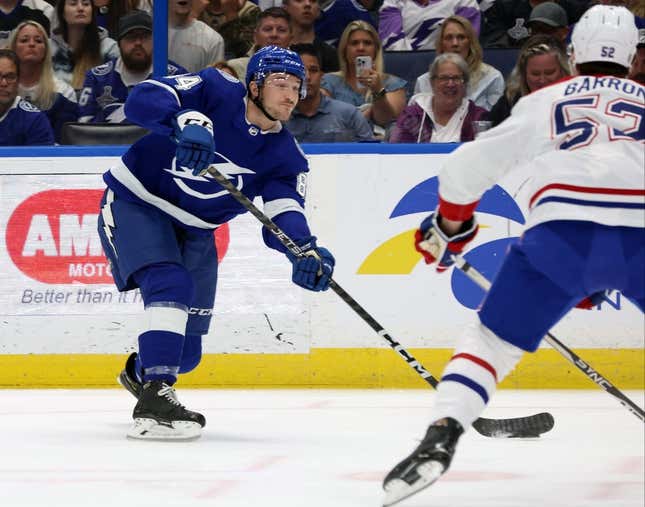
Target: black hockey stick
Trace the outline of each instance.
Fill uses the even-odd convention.
[[[544,339],[570,362],[586,375],[589,379],[599,386],[615,398],[632,413],[641,420],[645,422],[645,412],[633,402],[608,380],[593,368],[553,335],[552,333],[548,332]],[[485,291],[490,290],[491,282],[487,279],[461,256],[453,255],[452,257],[457,267],[468,277]]]
[[[481,434],[488,437],[507,438],[518,438],[537,437],[541,434],[550,431],[555,423],[550,413],[540,413],[529,416],[509,419],[489,419],[479,418],[473,423],[473,427]],[[384,339],[393,350],[433,388],[437,388],[438,382],[402,345],[392,338],[380,324],[332,278],[329,287],[360,317],[380,336]],[[215,166],[211,165],[208,169],[208,173],[222,186],[243,206],[253,215],[295,256],[300,256],[304,255],[303,251],[268,217],[254,205],[252,201],[232,184]]]

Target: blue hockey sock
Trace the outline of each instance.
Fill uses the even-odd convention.
[[[152,330],[142,333],[139,337],[139,346],[141,361],[143,368],[143,382],[161,380],[171,385],[176,382],[179,371],[184,338],[182,335],[168,331]]]
[[[179,371],[184,343],[184,335],[188,316],[185,308],[179,308],[170,303],[153,303],[145,308],[145,314],[148,320],[147,330],[139,336],[139,351],[140,361],[143,368],[143,381],[161,380],[173,385],[176,381]]]
[[[191,371],[197,367],[201,359],[202,353],[202,335],[187,334],[185,338],[179,373],[186,373]]]

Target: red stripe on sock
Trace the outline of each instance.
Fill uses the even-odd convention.
[[[496,371],[492,365],[480,358],[476,356],[466,353],[460,353],[455,355],[451,359],[451,361],[458,358],[461,358],[469,360],[475,363],[490,372],[493,376],[497,384],[497,375]]]

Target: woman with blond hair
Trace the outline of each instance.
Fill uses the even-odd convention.
[[[20,66],[20,71],[18,91],[20,96],[37,107],[46,114],[54,131],[55,140],[59,143],[62,126],[65,122],[75,122],[78,117],[78,107],[74,90],[69,85],[54,77],[51,58],[51,49],[45,28],[35,21],[27,21],[20,23],[12,33],[9,42],[9,48],[16,53]]]
[[[53,31],[52,40],[52,60],[55,73],[58,78],[68,83],[77,91],[81,89],[87,71],[94,67],[104,63],[108,60],[119,56],[119,51],[116,41],[110,38],[107,31],[97,25],[96,13],[91,0],[59,0],[56,6],[56,11],[59,24]]]
[[[384,73],[382,49],[377,32],[371,24],[360,20],[349,23],[342,34],[338,47],[338,56],[340,71],[324,75],[321,84],[322,92],[335,99],[352,104],[360,109],[368,121],[383,128],[395,120],[406,105],[405,87],[407,82],[398,77]],[[357,73],[356,58],[368,56],[371,60],[371,67]]]
[[[443,20],[436,43],[436,54],[449,53],[457,53],[468,63],[470,77],[470,83],[468,89],[468,97],[477,105],[489,111],[503,94],[505,85],[503,75],[495,68],[483,62],[483,51],[474,28],[466,18],[459,16],[450,16]],[[431,92],[431,85],[428,72],[417,78],[414,93]]]
[[[520,98],[561,79],[571,74],[567,55],[559,40],[549,35],[539,34],[529,38],[521,48],[516,65],[508,78],[505,92],[492,109],[488,119],[492,122],[492,126],[496,126],[509,116],[512,108]]]

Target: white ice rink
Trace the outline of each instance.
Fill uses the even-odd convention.
[[[204,413],[208,423],[200,440],[180,444],[126,440],[134,399],[123,390],[0,390],[0,434],[2,438],[0,468],[0,507],[201,506],[244,507],[379,507],[382,499],[381,480],[385,473],[411,450],[422,435],[430,418],[428,406],[434,391],[228,390],[178,390],[181,402]],[[592,391],[500,391],[486,413],[486,417],[515,417],[548,410],[555,416],[556,428],[538,440],[501,440],[482,437],[472,429],[462,438],[451,470],[434,486],[400,503],[400,507],[644,507],[644,424],[598,388]],[[643,406],[643,391],[626,393]]]

